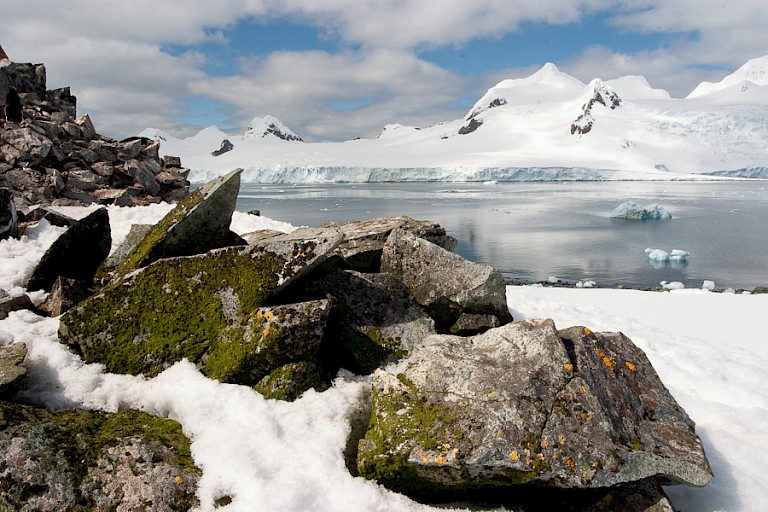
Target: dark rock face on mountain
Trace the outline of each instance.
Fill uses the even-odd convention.
[[[212,156],[219,156],[230,151],[234,149],[234,146],[230,140],[224,139],[221,144],[220,148],[219,148],[211,153]]]
[[[182,169],[177,159],[160,160],[159,155],[159,142],[143,138],[134,138],[118,141],[99,135],[87,113],[77,118],[76,99],[67,88],[46,90],[46,68],[41,64],[14,63],[7,60],[0,64],[0,188],[10,189],[17,209],[39,204],[74,205],[96,203],[126,206],[166,201],[176,202],[188,193],[187,169]]]
[[[593,96],[582,106],[582,114],[571,124],[571,134],[585,134],[591,131],[594,124],[593,107],[598,103],[613,110],[621,105],[621,100],[617,94],[607,85],[599,80],[595,81]]]

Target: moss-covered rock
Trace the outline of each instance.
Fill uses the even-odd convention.
[[[512,323],[469,338],[444,335],[430,335],[410,358],[404,373],[396,376],[379,369],[373,376],[373,409],[369,431],[359,444],[358,464],[360,475],[377,480],[395,490],[414,495],[428,495],[448,491],[458,493],[531,484],[567,489],[596,489],[656,477],[662,482],[707,485],[712,475],[692,422],[663,386],[644,354],[620,333],[594,333],[581,327],[558,332],[550,320],[540,324]]]
[[[308,240],[283,239],[269,242],[259,247],[250,246],[219,249],[202,255],[164,259],[111,282],[97,294],[66,313],[61,319],[59,337],[61,341],[76,348],[87,362],[103,363],[110,372],[155,375],[174,363],[185,358],[197,364],[206,372],[206,359],[211,361],[211,372],[216,378],[242,380],[242,357],[225,356],[226,352],[243,352],[242,343],[253,329],[253,317],[272,295],[322,262],[338,243],[338,237]],[[257,382],[273,368],[258,371],[253,383]],[[278,361],[277,366],[287,363],[291,359]],[[232,367],[225,368],[225,360],[230,360]]]
[[[254,389],[266,398],[292,401],[298,398],[307,390],[313,388],[321,392],[326,386],[320,374],[320,366],[316,363],[308,360],[284,365],[274,370],[255,385]]]
[[[212,249],[224,247],[230,244],[231,237],[229,229],[240,185],[240,175],[243,169],[236,169],[228,174],[212,180],[190,194],[185,198],[147,233],[144,237],[113,270],[118,277],[134,270],[148,265],[157,259],[205,253]],[[106,275],[106,269],[102,269],[101,273]]]
[[[195,494],[200,473],[191,457],[189,440],[184,436],[178,423],[172,420],[158,418],[136,411],[128,411],[112,414],[78,410],[55,414],[36,408],[0,402],[0,510],[59,510],[63,511],[120,510],[141,510],[148,511],[186,510],[199,504]]]

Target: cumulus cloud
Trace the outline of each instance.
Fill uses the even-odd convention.
[[[292,127],[303,126],[302,135],[312,139],[343,139],[371,135],[393,120],[420,125],[429,124],[445,119],[444,115],[454,114],[444,107],[453,100],[465,83],[462,77],[420,59],[411,52],[387,49],[334,54],[318,51],[298,52],[275,52],[263,58],[251,59],[241,62],[241,74],[228,77],[209,77],[191,84],[194,92],[230,104],[236,104],[240,107],[231,124],[245,126],[253,115],[273,114]]]
[[[89,112],[102,133],[120,138],[154,125],[181,136],[201,128],[188,124],[190,103],[223,104],[226,125],[243,128],[252,116],[272,113],[308,139],[336,139],[373,135],[386,123],[425,125],[462,116],[464,107],[501,79],[531,74],[544,62],[516,68],[513,57],[497,56],[500,68],[477,76],[464,76],[425,60],[423,50],[469,44],[477,38],[494,39],[531,24],[556,26],[584,22],[597,13],[620,32],[665,34],[659,47],[631,51],[592,45],[558,66],[585,82],[596,76],[611,78],[626,74],[644,74],[655,87],[665,88],[675,96],[685,96],[700,80],[718,80],[748,59],[766,53],[763,35],[768,6],[763,0],[591,0],[475,0],[225,0],[217,2],[135,0],[130,2],[79,0],[40,3],[0,0],[2,45],[14,61],[45,62],[51,87],[71,85],[81,112]],[[281,51],[261,54],[259,47],[239,62],[239,70],[231,76],[213,76],[207,70],[227,43],[228,31],[237,24],[276,21],[316,28],[320,39],[334,43],[336,51]]]

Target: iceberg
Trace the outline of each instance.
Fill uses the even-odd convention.
[[[615,208],[610,215],[611,218],[618,218],[636,220],[670,220],[672,216],[663,206],[653,203],[642,207],[633,201],[627,201]]]

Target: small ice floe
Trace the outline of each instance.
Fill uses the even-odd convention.
[[[681,282],[677,281],[669,282],[665,281],[661,281],[660,284],[664,289],[671,290],[675,290],[684,289],[684,284]]]
[[[656,261],[686,261],[690,253],[686,251],[678,249],[674,249],[669,253],[663,250],[659,249],[646,248],[644,252],[648,255],[648,259]]]
[[[714,290],[715,286],[715,282],[710,280],[704,280],[702,285],[702,289],[705,290]]]
[[[578,281],[575,285],[576,288],[591,288],[597,285],[595,281]]]
[[[617,218],[635,220],[670,220],[672,216],[663,206],[653,203],[645,206],[641,206],[637,203],[633,201],[627,201],[615,208],[610,215],[611,218]]]

